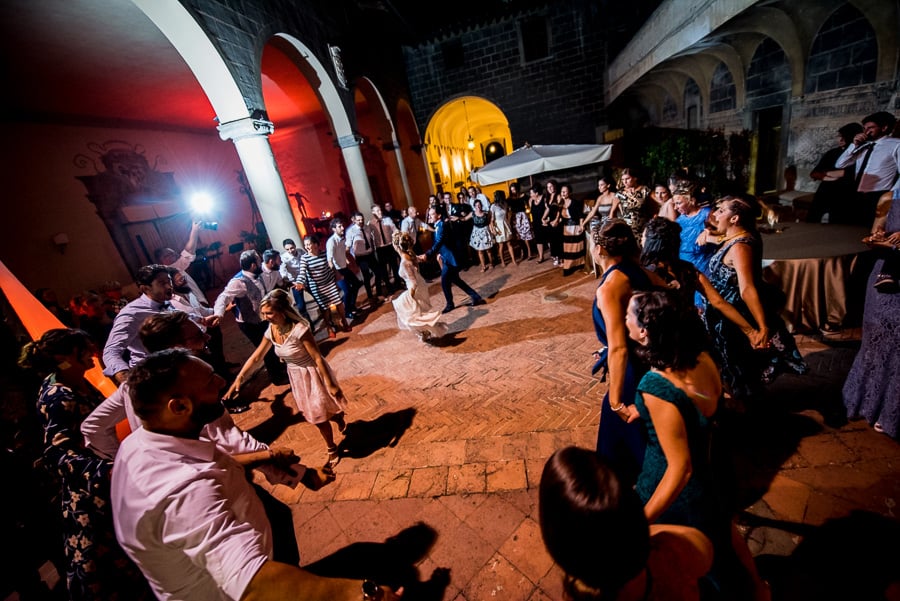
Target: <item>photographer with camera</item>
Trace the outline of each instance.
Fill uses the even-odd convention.
[[[204,292],[193,278],[187,273],[186,269],[196,258],[196,251],[199,241],[199,235],[200,229],[216,230],[219,224],[213,222],[207,222],[194,218],[188,239],[180,254],[168,247],[160,248],[154,252],[155,261],[159,264],[176,268],[184,276],[186,284],[204,307],[210,307]]]

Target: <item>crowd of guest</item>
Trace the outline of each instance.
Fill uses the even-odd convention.
[[[573,599],[692,598],[761,600],[769,598],[744,542],[736,532],[722,483],[728,452],[712,439],[724,411],[751,412],[761,401],[766,386],[782,373],[804,374],[808,368],[780,314],[781,294],[762,279],[762,238],[756,228],[762,204],[750,194],[710,198],[697,180],[682,172],[650,187],[640,180],[639,169],[624,168],[618,178],[599,178],[596,199],[578,199],[568,181],[533,184],[525,197],[516,182],[488,197],[476,186],[430,196],[424,221],[415,207],[371,206],[369,220],[360,212],[331,220],[329,236],[307,233],[300,246],[284,238],[281,249],[244,250],[239,257],[240,268],[211,302],[190,275],[201,224],[194,222],[183,251],[163,248],[135,274],[139,297],[126,299],[118,282],[107,282],[62,304],[51,289],[38,289],[35,296],[66,327],[50,330],[24,349],[20,364],[42,377],[37,403],[44,434],[43,460],[59,483],[65,536],[66,582],[71,599],[191,597],[213,589],[232,599],[274,590],[299,590],[298,598],[352,598],[362,587],[364,598],[393,599],[400,593],[374,583],[317,577],[300,569],[295,540],[280,531],[292,528],[289,511],[246,480],[245,468],[267,464],[281,470],[282,481],[316,487],[328,482],[341,458],[336,436],[347,434],[347,400],[315,337],[319,329],[332,338],[345,334],[391,296],[399,327],[430,343],[448,333],[441,317],[457,309],[452,287],[461,288],[475,308],[487,302],[461,275],[470,266],[485,271],[550,260],[563,276],[591,272],[598,279],[591,316],[600,347],[592,373],[609,383],[602,398],[596,450],[560,449],[548,462],[541,481],[541,528],[549,551],[566,573],[566,593]],[[813,220],[855,220],[872,228],[866,242],[883,254],[873,270],[865,309],[862,346],[843,389],[848,418],[864,417],[878,430],[897,439],[900,409],[897,385],[897,249],[900,242],[899,140],[889,135],[896,123],[889,113],[877,113],[839,130],[840,147],[825,154],[812,175],[823,182],[810,213]],[[290,449],[271,448],[235,426],[229,415],[248,408],[240,392],[261,364],[272,384],[289,384],[298,412],[321,433],[327,455],[325,467],[307,471]],[[239,369],[225,360],[221,324],[230,318],[255,349]],[[112,397],[101,399],[83,378],[100,352],[104,371],[119,387]],[[439,275],[445,303],[442,310],[432,306],[427,282]],[[622,541],[621,554],[589,543],[609,531]],[[181,556],[201,558],[177,572],[165,566]],[[621,571],[604,569],[609,559],[621,559]],[[675,563],[679,549],[696,555]]]

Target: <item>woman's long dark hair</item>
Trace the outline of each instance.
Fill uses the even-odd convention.
[[[641,251],[640,263],[650,270],[655,271],[664,279],[674,278],[679,284],[681,294],[687,299],[691,299],[699,286],[699,275],[695,267],[690,263],[680,258],[681,233],[682,227],[678,223],[662,217],[654,217],[645,225],[643,245]],[[661,269],[668,273],[660,273]]]
[[[539,486],[539,519],[543,540],[549,554],[565,573],[564,585],[569,599],[578,601],[614,598],[622,586],[639,574],[646,565],[649,555],[649,527],[640,501],[633,489],[620,482],[615,472],[594,452],[583,448],[567,447],[554,453],[545,464]]]

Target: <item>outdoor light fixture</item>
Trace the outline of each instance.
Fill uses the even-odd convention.
[[[475,143],[474,139],[471,134],[468,115],[466,102],[467,101],[463,100],[467,129],[467,135],[468,133],[467,142],[467,146],[470,151],[475,149]]]

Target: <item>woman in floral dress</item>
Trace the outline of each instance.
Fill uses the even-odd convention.
[[[70,600],[112,600],[153,599],[152,595],[142,574],[121,549],[115,537],[110,506],[110,478],[113,462],[100,458],[85,447],[80,427],[85,417],[104,399],[84,378],[85,372],[93,367],[97,350],[87,332],[75,329],[52,329],[24,348],[19,364],[46,376],[41,385],[37,405],[39,418],[44,430],[43,464],[59,481],[67,587]]]

